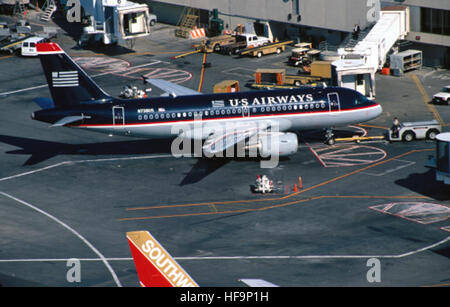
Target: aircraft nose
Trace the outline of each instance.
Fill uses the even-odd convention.
[[[377,104],[376,111],[376,115],[377,117],[382,114],[383,110],[380,104]]]

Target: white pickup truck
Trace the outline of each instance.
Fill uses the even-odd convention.
[[[443,88],[441,92],[438,93],[433,96],[433,102],[436,103],[445,103],[449,105],[450,105],[450,85],[448,85]]]
[[[271,41],[266,37],[259,36],[252,34],[245,33],[236,36],[236,41],[228,44],[221,45],[220,50],[221,53],[231,55],[240,53],[238,51],[248,48],[253,48],[269,44]]]
[[[418,139],[425,139],[434,140],[438,134],[442,131],[442,126],[435,120],[430,121],[410,122],[399,123],[397,134],[393,130],[393,128],[389,129],[388,134],[388,141],[405,141],[409,142]]]

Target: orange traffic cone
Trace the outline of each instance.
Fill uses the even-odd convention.
[[[301,189],[302,187],[302,179],[303,178],[299,177],[299,183],[298,188]]]
[[[296,183],[294,186],[294,192],[298,192],[298,188]]]

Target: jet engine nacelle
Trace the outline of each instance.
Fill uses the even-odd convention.
[[[269,133],[259,134],[257,138],[257,145],[260,156],[265,157],[274,156],[286,156],[291,155],[297,152],[298,146],[298,140],[297,135],[293,133],[273,132],[267,132]]]

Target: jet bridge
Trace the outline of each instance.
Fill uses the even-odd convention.
[[[109,44],[122,43],[128,40],[149,35],[150,31],[150,20],[149,9],[146,4],[140,4],[125,0],[80,0],[81,10],[81,23],[83,27],[83,33],[79,42],[80,45],[85,45],[92,39],[97,41],[101,41],[105,44]],[[69,0],[61,0],[62,5],[66,5]]]
[[[409,8],[404,6],[385,7],[381,10],[379,19],[364,39],[360,41],[352,48],[339,48],[338,52],[340,59],[332,63],[333,70],[332,77],[334,85],[351,88],[360,92],[370,98],[374,98],[376,93],[375,88],[375,73],[385,65],[387,55],[398,39],[404,39],[409,30]]]

